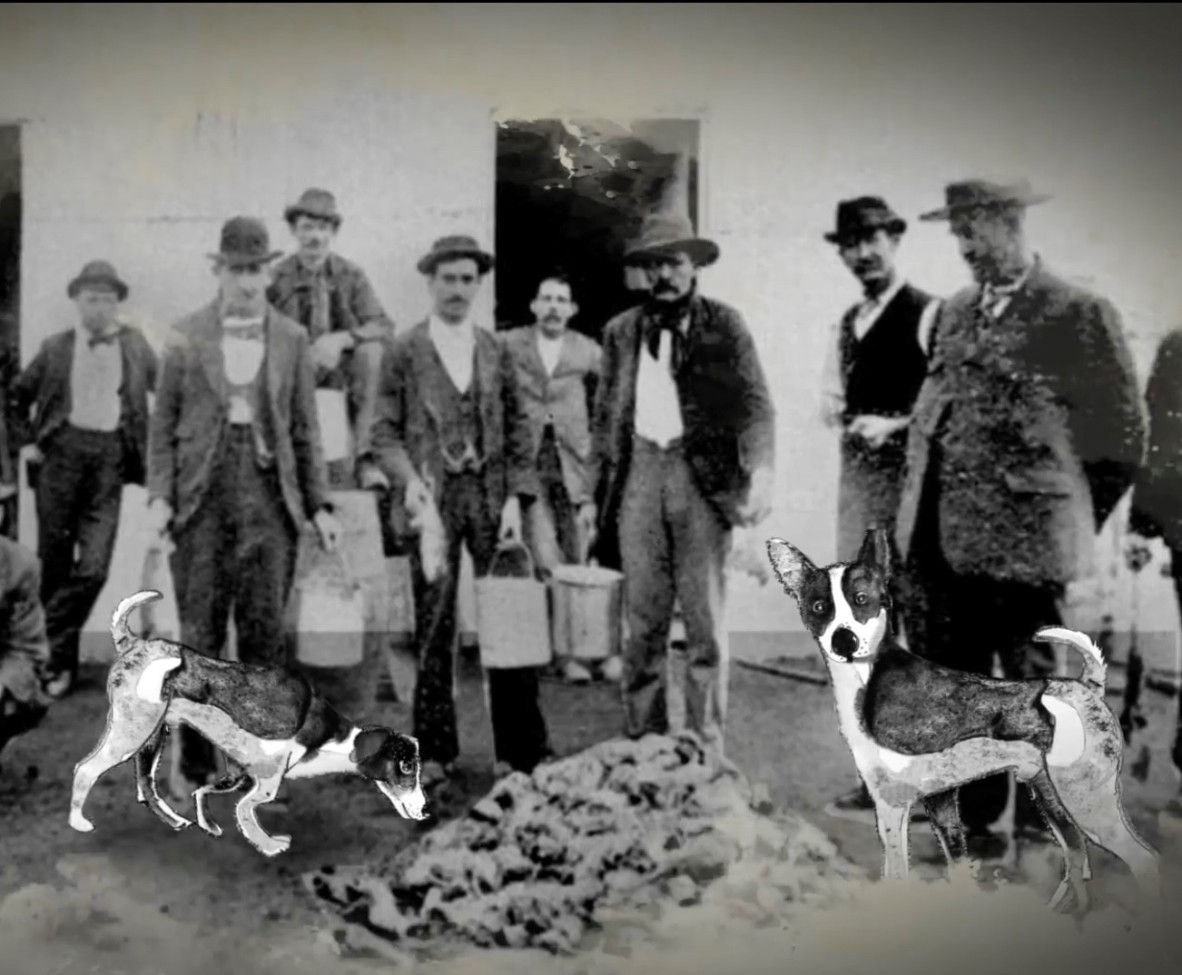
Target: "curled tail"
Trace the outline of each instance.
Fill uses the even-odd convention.
[[[162,598],[162,594],[154,590],[142,590],[121,600],[113,613],[111,620],[111,634],[116,646],[117,652],[122,652],[127,649],[127,645],[138,637],[129,629],[128,618],[132,611],[142,605]]]
[[[1035,634],[1034,639],[1040,642],[1065,642],[1074,647],[1083,657],[1084,667],[1081,680],[1099,690],[1103,690],[1106,685],[1107,667],[1099,648],[1087,635],[1079,631],[1062,627],[1044,627]]]

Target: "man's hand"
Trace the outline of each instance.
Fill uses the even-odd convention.
[[[388,478],[376,464],[366,463],[361,466],[358,475],[359,484],[362,490],[388,491],[390,486]]]
[[[173,516],[173,511],[170,505],[162,499],[158,498],[150,503],[147,510],[149,528],[151,535],[151,545],[157,545],[167,537]]]
[[[28,463],[35,465],[41,464],[44,460],[44,456],[40,449],[34,445],[30,445],[24,448],[24,455]]]
[[[868,415],[855,417],[849,424],[847,430],[852,436],[861,437],[873,448],[881,448],[891,436],[908,425],[909,417],[901,417],[897,418]]]
[[[335,551],[342,532],[341,525],[333,515],[323,508],[315,514],[314,524],[319,536],[320,544],[324,550],[330,552]]]
[[[740,522],[746,526],[751,526],[762,522],[771,512],[774,481],[773,472],[767,468],[759,468],[753,472],[747,498],[744,504],[739,511]]]
[[[1127,567],[1135,573],[1139,572],[1152,561],[1152,552],[1148,540],[1138,534],[1129,532],[1126,538],[1124,549],[1124,556]]]
[[[417,478],[408,483],[405,491],[404,506],[409,514],[413,517],[421,514],[433,501],[431,494],[422,480]]]
[[[345,349],[351,348],[354,344],[354,339],[351,333],[347,331],[325,333],[313,343],[311,349],[313,361],[318,367],[331,371],[339,365],[341,357]]]
[[[520,543],[522,539],[522,522],[520,502],[518,496],[511,496],[506,501],[502,510],[499,535],[499,541],[503,543],[508,542]]]

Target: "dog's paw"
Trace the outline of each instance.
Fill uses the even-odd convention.
[[[268,836],[265,840],[261,837],[254,844],[259,851],[264,855],[270,857],[274,857],[286,852],[290,847],[292,837],[285,835]]]
[[[88,833],[94,830],[94,824],[87,819],[79,812],[70,814],[69,820],[69,824],[74,830],[84,833]]]

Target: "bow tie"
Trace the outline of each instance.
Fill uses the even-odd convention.
[[[252,323],[247,325],[237,325],[223,324],[223,330],[225,337],[246,341],[262,341],[264,334],[262,323]]]
[[[91,349],[101,345],[113,345],[117,342],[118,336],[117,331],[103,334],[90,336],[88,340],[88,345]]]

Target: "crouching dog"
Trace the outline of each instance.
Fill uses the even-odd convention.
[[[105,730],[95,750],[75,767],[69,822],[73,829],[88,833],[95,828],[82,811],[89,792],[100,775],[135,757],[137,799],[176,831],[194,824],[171,809],[157,792],[156,773],[169,723],[189,725],[241,768],[193,792],[197,825],[212,836],[221,836],[221,829],[205,811],[205,796],[250,789],[235,807],[238,830],[259,852],[272,857],[289,849],[289,836],[270,836],[258,825],[256,809],[275,798],[283,780],[342,773],[359,775],[373,783],[404,819],[426,819],[418,739],[378,726],[357,727],[340,714],[299,675],[278,667],[245,664],[211,658],[169,640],[140,638],[131,632],[127,618],[135,608],[162,597],[157,591],[145,590],[121,600],[112,617],[111,632],[117,654],[106,681],[109,704]]]
[[[1065,857],[1064,877],[1050,900],[1051,909],[1066,909],[1073,894],[1075,911],[1082,914],[1090,906],[1086,884],[1091,877],[1087,839],[1119,857],[1131,870],[1149,907],[1160,899],[1158,856],[1129,826],[1119,789],[1124,745],[1118,722],[1105,701],[1106,666],[1097,646],[1083,633],[1059,627],[1042,628],[1035,639],[1064,642],[1079,652],[1085,662],[1081,679],[990,679],[934,664],[900,647],[890,635],[890,559],[886,532],[868,531],[856,562],[817,567],[790,543],[773,537],[767,544],[771,564],[784,589],[797,600],[804,625],[820,647],[831,680],[841,730],[875,805],[878,832],[884,851],[884,880],[903,879],[909,873],[908,828],[912,804],[922,801],[951,868],[966,861],[966,847],[957,802],[959,787],[988,775],[1010,771],[1029,788]]]

